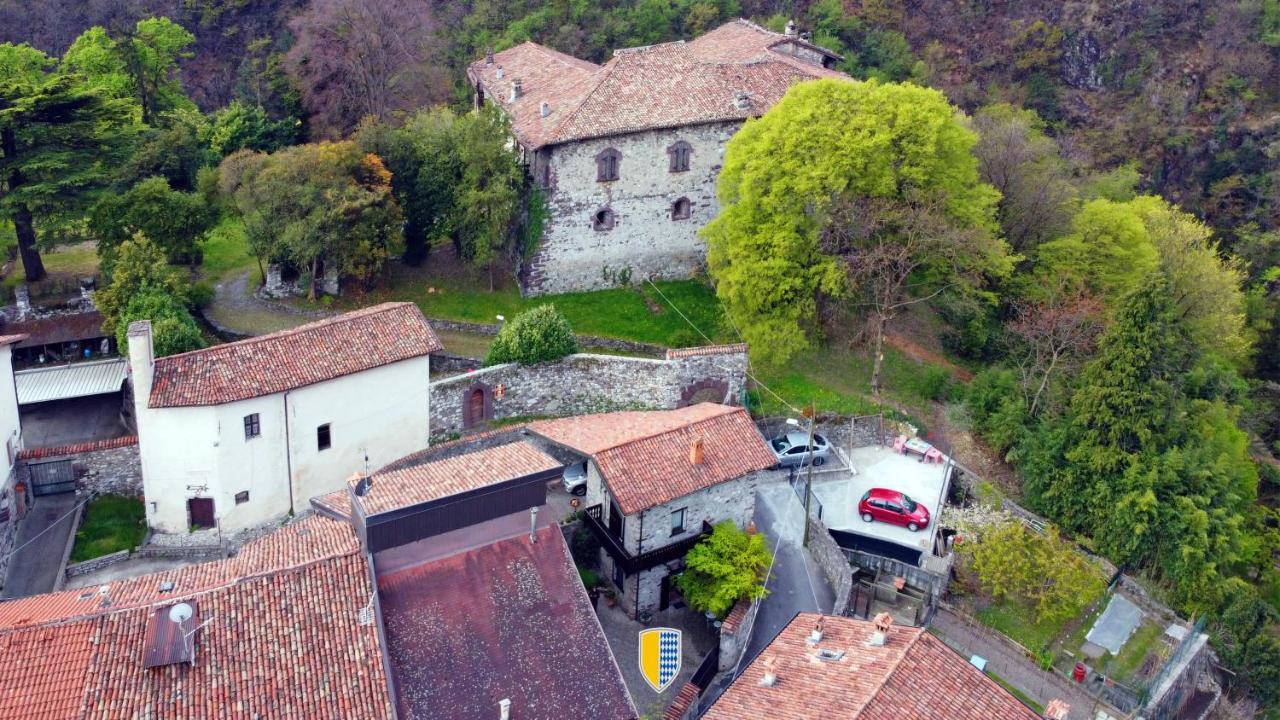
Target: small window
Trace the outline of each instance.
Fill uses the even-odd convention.
[[[260,422],[260,417],[258,413],[247,415],[243,419],[245,439],[249,439],[257,437],[261,435]]]
[[[669,155],[669,172],[675,173],[688,171],[690,167],[691,146],[684,141],[680,141],[669,147],[667,151]]]
[[[608,207],[595,212],[592,219],[592,226],[595,231],[608,231],[614,228],[615,218],[613,213]]]
[[[597,171],[597,182],[604,182],[616,181],[619,177],[619,169],[621,156],[620,152],[613,148],[609,148],[596,155]]]
[[[235,504],[239,505],[249,502],[249,491],[242,491],[235,494]]]
[[[682,197],[674,202],[672,206],[671,215],[671,220],[685,220],[691,218],[691,203],[688,198]]]
[[[322,424],[317,429],[317,443],[318,451],[323,451],[329,449],[331,446],[331,439],[330,424]]]
[[[682,508],[671,512],[671,535],[675,536],[685,532],[685,521],[686,509]]]

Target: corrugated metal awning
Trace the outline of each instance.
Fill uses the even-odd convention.
[[[69,364],[18,371],[14,373],[19,405],[119,392],[126,376],[127,360],[120,358],[109,360]]]

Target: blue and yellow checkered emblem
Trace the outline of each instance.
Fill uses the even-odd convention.
[[[673,682],[680,671],[682,656],[681,646],[682,635],[680,630],[669,628],[652,628],[639,632],[639,665],[643,678],[658,693],[664,692]]]

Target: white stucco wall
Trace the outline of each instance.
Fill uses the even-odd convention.
[[[541,244],[525,270],[525,290],[532,295],[616,286],[626,270],[632,283],[648,278],[688,278],[705,265],[705,245],[696,233],[718,214],[714,185],[723,161],[724,145],[742,124],[729,122],[653,131],[569,143],[546,150],[549,214]],[[596,156],[608,147],[621,152],[618,181],[597,182]],[[688,171],[671,173],[667,148],[681,140],[693,147]],[[593,214],[607,206],[614,214],[614,227],[606,232],[592,229]],[[691,201],[691,218],[680,220],[671,219],[672,204],[683,196]]]
[[[429,433],[429,358],[423,356],[281,393],[213,406],[150,409],[145,406],[150,386],[143,339],[132,338],[130,352],[144,490],[149,525],[160,532],[186,532],[189,528],[187,500],[194,497],[210,497],[224,531],[256,526],[306,508],[310,498],[339,488],[352,473],[364,470],[364,450],[368,450],[370,469],[425,448]],[[316,428],[325,422],[331,425],[331,448],[317,450]],[[245,438],[244,416],[259,414],[260,436]],[[236,505],[235,494],[248,491],[249,501]]]
[[[2,345],[0,349],[0,446],[7,443],[14,456],[22,448],[19,414],[12,364],[12,345]],[[10,453],[0,448],[0,482],[6,481],[11,476],[14,464],[11,460]]]

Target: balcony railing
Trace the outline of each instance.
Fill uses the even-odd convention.
[[[708,522],[703,521],[701,533],[634,556],[625,547],[622,540],[609,530],[603,520],[602,505],[594,505],[584,510],[585,523],[607,552],[627,575],[640,571],[683,557],[691,548],[711,533],[713,528]]]

